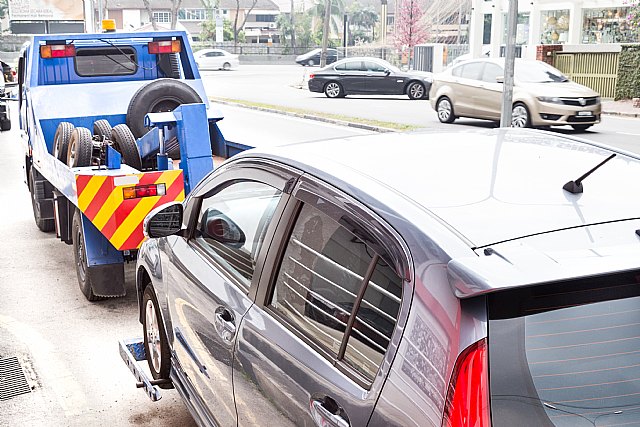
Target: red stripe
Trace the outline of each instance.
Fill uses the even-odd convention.
[[[76,192],[79,197],[80,195],[85,188],[86,186],[93,176],[89,175],[90,176],[84,175],[77,175],[76,178]]]
[[[111,177],[107,177],[92,200],[91,201],[85,210],[84,213],[89,219],[93,221],[93,220],[107,200],[113,189],[113,180]]]
[[[146,185],[155,183],[155,182],[159,177],[161,173],[162,172],[150,172],[143,174],[139,179],[139,184],[137,185]]]
[[[157,207],[175,200],[183,190],[183,180],[178,176],[167,191],[166,195],[161,197],[152,208],[151,211]],[[143,219],[136,227],[131,234],[119,249],[121,250],[138,248],[144,239],[143,228]]]
[[[107,239],[111,239],[117,228],[137,205],[142,199],[131,199],[129,200],[124,200],[117,208],[112,216],[113,222],[108,227],[106,226],[101,230]]]

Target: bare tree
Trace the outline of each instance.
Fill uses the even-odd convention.
[[[158,27],[154,17],[152,7],[151,9],[150,1],[148,0],[143,0],[144,5],[147,11],[154,31],[158,31]]]
[[[171,29],[175,29],[177,24],[178,12],[182,3],[182,0],[172,0],[171,13]]]
[[[238,20],[240,9],[240,0],[235,0],[236,4],[236,10],[233,28],[234,38],[234,45],[237,45],[238,41],[238,34],[240,30],[245,26],[248,16],[257,4],[258,0],[251,0],[251,5],[248,10],[244,11],[242,24],[238,28]]]

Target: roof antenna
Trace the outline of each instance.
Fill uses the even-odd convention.
[[[599,168],[612,159],[617,155],[614,153],[608,157],[600,163],[580,177],[576,180],[567,182],[563,187],[564,190],[569,192],[573,194],[578,194],[583,192],[582,181]]]

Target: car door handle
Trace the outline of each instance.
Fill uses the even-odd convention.
[[[221,338],[225,341],[229,343],[233,341],[236,333],[236,329],[235,320],[232,312],[226,308],[220,305],[215,311],[215,321],[214,321],[216,330]]]
[[[319,427],[350,427],[350,423],[345,412],[335,401],[335,400],[328,396],[326,396],[319,398],[312,398],[310,402],[310,407],[315,424]]]

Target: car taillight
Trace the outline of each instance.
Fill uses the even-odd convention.
[[[44,45],[40,46],[40,52],[41,58],[51,58],[72,57],[76,55],[75,46],[72,44],[62,44],[58,45]]]
[[[181,51],[181,45],[179,40],[167,40],[165,41],[157,41],[148,43],[148,50],[150,54],[158,54],[173,53],[177,53]]]
[[[147,197],[156,196],[164,196],[166,193],[166,188],[165,184],[154,184],[150,185],[144,185],[140,186],[130,187],[123,188],[123,193],[124,199],[131,199]]]
[[[488,364],[486,338],[471,345],[460,354],[456,362],[449,386],[442,424],[443,427],[490,427],[489,393],[488,380]]]
[[[309,77],[309,79],[313,79],[315,76],[315,74],[310,74]]]

